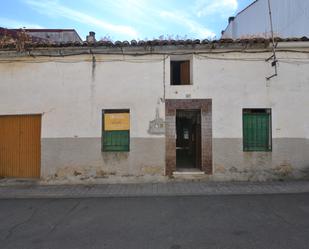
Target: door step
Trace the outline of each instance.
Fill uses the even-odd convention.
[[[176,180],[209,180],[209,175],[202,171],[195,169],[191,169],[184,171],[182,168],[181,171],[176,170],[178,171],[173,172],[173,178]]]
[[[201,171],[197,169],[180,169],[182,170],[178,170],[174,172],[173,173],[174,176],[180,176],[191,175],[194,176],[192,175],[196,176],[194,175],[198,176],[205,175],[205,172]]]

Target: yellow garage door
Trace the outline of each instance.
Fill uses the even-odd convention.
[[[41,115],[9,115],[7,116],[0,116],[0,176],[3,177],[30,178],[36,178],[40,177],[41,151]]]

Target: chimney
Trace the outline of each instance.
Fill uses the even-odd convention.
[[[228,18],[228,23],[230,24],[233,20],[234,22],[235,17],[232,16]]]
[[[90,31],[88,36],[86,38],[87,43],[95,43],[96,41],[95,36],[95,32],[91,31]]]

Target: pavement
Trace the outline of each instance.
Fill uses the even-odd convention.
[[[0,199],[0,249],[7,249],[169,249],[308,249],[309,241],[309,193],[304,194],[238,195],[226,195],[155,197],[92,198],[56,199]],[[179,190],[179,193],[188,193],[183,190]],[[136,188],[132,186],[127,193]],[[284,183],[279,187],[284,189]],[[125,194],[122,189],[118,191]],[[267,189],[265,185],[263,191]],[[181,185],[177,185],[179,189]]]
[[[187,181],[177,182],[169,181],[171,182],[159,183],[122,184],[95,184],[91,185],[87,184],[83,185],[43,185],[32,183],[26,184],[0,185],[0,199],[29,198],[74,198],[119,197],[135,197],[186,196],[222,195],[237,195],[260,194],[281,194],[304,193],[309,193],[309,181],[289,181],[257,182],[223,182]]]

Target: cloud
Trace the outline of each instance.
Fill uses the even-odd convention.
[[[187,17],[181,13],[175,12],[166,11],[162,11],[160,14],[161,17],[166,18],[182,26],[183,26],[187,27],[190,31],[190,32],[194,34],[199,38],[204,39],[206,38],[211,39],[215,37],[216,35],[214,32],[206,28],[199,23]]]
[[[202,39],[207,38],[215,38],[217,29],[215,25],[227,17],[234,14],[238,7],[238,0],[203,0],[181,1],[177,0],[161,1],[139,0],[106,0],[102,1],[94,0],[86,0],[78,1],[73,5],[67,5],[64,0],[21,0],[33,9],[41,14],[45,17],[66,19],[81,24],[84,29],[86,25],[91,29],[96,29],[97,33],[110,36],[114,39],[137,39],[143,37],[154,37],[163,33],[178,32],[178,36],[186,34],[190,36]],[[84,4],[93,9],[91,13],[81,9]]]
[[[109,14],[114,18],[120,19],[124,22],[130,23],[132,25],[140,27],[140,29],[146,29],[154,31],[161,31],[165,29],[160,22],[160,19],[158,19],[159,13],[163,7],[161,2],[157,3],[156,1],[142,0],[106,0],[102,1],[94,0],[87,0],[87,2],[95,8]]]
[[[43,26],[31,23],[29,23],[24,21],[12,19],[0,17],[0,27],[11,28],[28,28],[41,29],[45,28]]]
[[[116,33],[119,35],[124,35],[131,38],[135,38],[138,36],[138,32],[132,27],[124,25],[119,25],[113,24],[102,19],[97,18],[89,15],[80,11],[75,10],[67,7],[61,4],[55,0],[47,0],[43,1],[33,0],[25,0],[26,3],[31,6],[37,11],[45,15],[57,17],[62,17],[68,19],[85,24],[90,24],[109,32]]]
[[[200,17],[214,15],[219,15],[223,18],[229,17],[229,16],[233,15],[238,8],[238,0],[196,0],[195,5],[195,11],[197,16]]]

